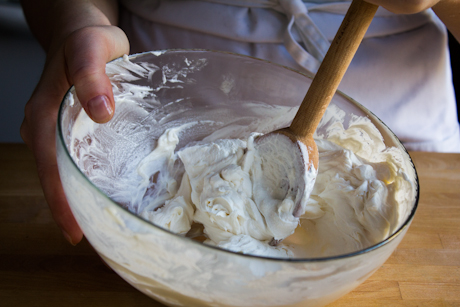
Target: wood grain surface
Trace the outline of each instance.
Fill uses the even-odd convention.
[[[52,219],[39,184],[32,155],[23,144],[0,144],[0,306],[111,306],[163,306],[139,292],[106,267],[88,243],[84,241],[74,247],[66,242]],[[460,154],[448,154],[413,152],[412,155],[420,178],[421,194],[418,211],[406,236],[396,251],[380,269],[358,288],[329,306],[333,307],[348,306],[460,306]]]

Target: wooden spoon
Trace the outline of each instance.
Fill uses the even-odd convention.
[[[290,126],[267,134],[256,139],[255,143],[264,163],[278,163],[274,166],[279,174],[279,182],[271,187],[280,187],[289,195],[296,201],[292,213],[297,218],[304,213],[306,202],[310,195],[317,174],[319,154],[313,135],[330,102],[336,91],[374,16],[378,6],[366,2],[362,0],[354,0],[351,4],[343,21],[324,59],[321,64],[297,113]],[[287,152],[294,152],[290,156],[286,158]],[[283,178],[287,174],[290,179]],[[283,150],[284,154],[278,152]],[[304,175],[310,172],[309,176]]]

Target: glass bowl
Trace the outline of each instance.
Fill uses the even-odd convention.
[[[351,253],[308,259],[281,259],[240,254],[203,244],[161,228],[136,215],[137,208],[129,208],[121,191],[131,184],[125,177],[135,169],[135,165],[152,151],[159,137],[166,129],[192,122],[196,123],[182,135],[178,149],[191,142],[213,137],[239,138],[253,131],[268,132],[289,125],[311,82],[310,77],[290,69],[258,59],[229,53],[200,50],[171,50],[144,53],[118,59],[107,65],[107,73],[111,79],[116,99],[116,113],[112,121],[103,125],[94,124],[86,118],[72,87],[63,100],[59,114],[56,140],[58,165],[62,182],[71,210],[89,242],[106,262],[126,281],[147,295],[169,306],[324,306],[349,292],[365,280],[385,262],[403,238],[413,218],[418,202],[418,180],[412,161],[400,141],[378,118],[360,104],[338,91],[329,108],[337,107],[345,112],[344,125],[355,115],[368,117],[381,133],[386,146],[400,149],[414,189],[410,204],[401,214],[400,223],[389,237],[375,245]],[[318,136],[328,123],[322,123],[318,129]]]

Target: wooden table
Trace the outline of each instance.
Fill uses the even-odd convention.
[[[23,144],[0,144],[0,306],[111,306],[163,306],[134,289],[104,265],[86,240],[74,247],[66,242],[52,219],[39,184],[32,155]],[[413,152],[413,157],[420,177],[421,195],[418,212],[406,236],[398,248],[385,264],[362,285],[330,306],[460,306],[460,154],[448,154]]]

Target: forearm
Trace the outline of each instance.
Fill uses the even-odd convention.
[[[116,25],[118,21],[118,5],[116,0],[92,0],[94,1],[84,0],[21,0],[21,2],[27,21],[32,32],[35,36],[46,52],[55,48],[70,34],[79,29],[90,26],[105,25]]]
[[[460,42],[460,0],[443,0],[439,2],[434,6],[433,5],[433,10],[436,14],[441,20],[456,39]]]

